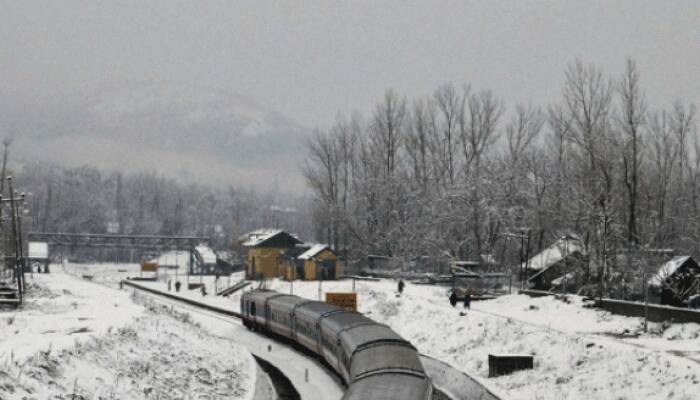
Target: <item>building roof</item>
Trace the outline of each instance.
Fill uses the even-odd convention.
[[[329,249],[329,246],[324,244],[313,244],[308,250],[297,257],[299,259],[304,260],[308,260],[312,258],[321,252],[327,249]]]
[[[266,241],[271,239],[281,234],[286,234],[298,243],[303,243],[296,235],[290,234],[280,229],[261,229],[251,232],[246,235],[248,239],[241,244],[246,247],[254,247],[260,245]]]
[[[577,252],[583,253],[583,248],[580,240],[578,237],[569,235],[559,239],[550,246],[539,253],[530,259],[527,268],[533,271],[542,271],[564,259],[565,255],[570,255]],[[521,266],[525,268],[525,263]]]
[[[290,259],[294,259],[305,252],[310,249],[310,246],[304,245],[298,245],[292,248],[291,248],[284,253],[283,258]]]
[[[672,275],[684,264],[688,261],[693,259],[689,256],[676,256],[661,266],[656,274],[649,280],[649,284],[653,286],[661,286],[666,279]]]
[[[28,259],[48,259],[48,243],[44,242],[28,242]]]
[[[201,257],[203,262],[206,264],[216,264],[217,260],[217,257],[214,251],[209,247],[204,245],[200,245],[195,247],[195,251],[197,251]]]

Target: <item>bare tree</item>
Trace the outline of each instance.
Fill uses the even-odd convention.
[[[618,119],[618,123],[624,135],[623,152],[622,156],[623,162],[624,181],[628,195],[628,210],[627,239],[629,244],[639,244],[639,235],[637,225],[637,209],[641,145],[641,128],[644,124],[647,110],[646,102],[639,83],[639,74],[635,62],[628,58],[625,71],[618,85],[621,103],[621,111]]]

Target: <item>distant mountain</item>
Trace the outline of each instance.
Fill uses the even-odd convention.
[[[13,156],[28,160],[41,159],[69,166],[89,164],[105,168],[132,172],[142,170],[151,171],[188,181],[222,185],[235,184],[271,190],[280,181],[279,190],[299,193],[304,188],[300,170],[307,130],[295,121],[244,97],[214,90],[150,83],[103,89],[96,93],[63,99],[27,99],[0,92],[0,134],[13,136]]]

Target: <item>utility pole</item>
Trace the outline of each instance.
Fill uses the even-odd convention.
[[[645,307],[644,316],[644,331],[646,334],[648,327],[648,286],[646,272],[646,263],[644,263],[643,266],[642,276],[643,276],[644,298]]]
[[[564,237],[565,242],[564,255],[563,259],[564,263],[564,274],[563,279],[562,294],[566,294],[567,281],[568,269],[568,242],[569,238],[567,234]]]
[[[19,239],[20,233],[18,225],[16,207],[15,201],[20,199],[15,199],[14,192],[12,185],[12,177],[7,177],[10,193],[10,201],[12,220],[12,227],[15,251],[15,275],[17,282],[19,299],[21,303],[23,299],[24,283],[24,272],[22,266],[21,243]]]

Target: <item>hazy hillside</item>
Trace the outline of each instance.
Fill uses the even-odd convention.
[[[291,119],[241,96],[201,88],[155,84],[133,84],[115,88],[106,88],[96,93],[63,99],[29,99],[0,92],[0,133],[14,138],[13,150],[15,159],[42,159],[71,166],[89,164],[111,169],[156,171],[167,176],[178,177],[184,180],[215,184],[251,184],[262,189],[272,188],[279,181],[281,191],[302,191],[300,162],[303,158],[304,140],[307,130]]]

